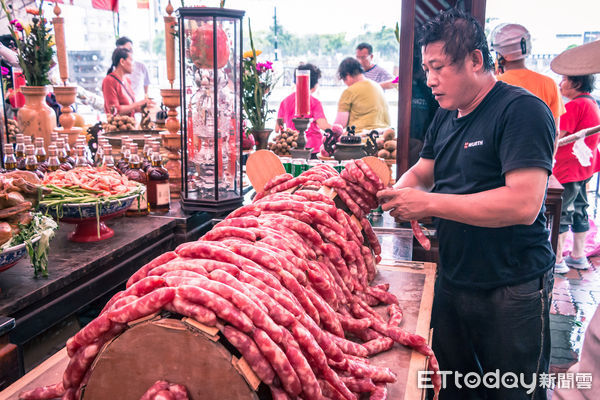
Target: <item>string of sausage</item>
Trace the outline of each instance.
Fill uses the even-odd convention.
[[[107,304],[100,315],[67,342],[67,350],[70,360],[61,383],[21,394],[21,398],[34,399],[55,398],[74,399],[90,377],[90,368],[103,344],[122,332],[130,321],[164,310],[191,317],[207,325],[216,327],[242,355],[256,374],[271,390],[273,398],[282,399],[301,397],[305,399],[321,399],[328,398],[355,399],[367,392],[371,399],[386,399],[386,384],[397,379],[391,370],[369,364],[367,357],[391,348],[395,342],[412,348],[430,357],[430,367],[437,373],[437,362],[424,338],[407,332],[400,327],[402,313],[396,297],[388,292],[389,285],[371,286],[378,243],[366,218],[360,220],[364,236],[358,226],[328,198],[314,191],[298,190],[294,194],[275,192],[235,211],[198,241],[182,244],[174,251],[163,254],[140,269],[129,279],[125,290],[116,294]],[[162,383],[157,383],[151,398],[178,398]],[[389,321],[378,315],[370,306],[388,303]],[[357,164],[348,174],[362,173],[375,189],[381,186]],[[337,179],[331,170],[322,167],[322,173],[313,173],[311,179]],[[358,337],[363,343],[347,339],[346,335]],[[287,187],[284,181],[272,187]],[[433,374],[437,392],[440,383]]]

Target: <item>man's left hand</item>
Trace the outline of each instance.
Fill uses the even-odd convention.
[[[431,216],[427,208],[429,193],[420,190],[408,188],[384,189],[378,192],[377,196],[383,211],[391,210],[390,215],[396,218],[404,220],[417,220],[421,218]]]

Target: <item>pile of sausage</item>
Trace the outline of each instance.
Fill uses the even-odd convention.
[[[401,328],[402,310],[387,284],[371,286],[380,246],[362,207],[356,208],[342,193],[349,195],[356,205],[363,201],[370,207],[376,204],[374,194],[384,186],[367,164],[357,161],[341,175],[326,165],[313,168],[296,178],[276,177],[265,186],[265,194],[256,197],[253,203],[234,211],[198,241],[185,243],[153,260],[130,277],[124,291],[117,293],[106,305],[97,318],[67,341],[67,352],[71,359],[60,384],[20,394],[22,399],[44,399],[59,395],[64,399],[76,399],[89,378],[91,365],[103,344],[124,330],[128,322],[164,310],[190,317],[206,325],[215,326],[246,360],[259,379],[270,388],[273,399],[356,399],[367,394],[371,400],[387,399],[386,383],[396,382],[396,375],[389,369],[370,364],[368,357],[390,349],[396,342],[414,349],[430,357],[430,369],[438,371],[435,356],[423,337],[407,332]],[[356,219],[343,211],[326,195],[306,188],[317,184],[333,186],[355,215]],[[388,317],[381,317],[372,307],[386,304]],[[433,374],[437,394],[440,382],[439,375]]]

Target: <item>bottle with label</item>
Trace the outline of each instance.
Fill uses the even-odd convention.
[[[125,175],[128,179],[139,183],[145,186],[147,185],[147,176],[141,168],[141,161],[138,152],[138,145],[134,143],[130,145],[129,156],[129,167],[125,173]],[[138,199],[133,201],[132,205],[130,207],[126,212],[126,216],[143,216],[148,214],[147,191],[144,189],[144,193],[140,195]]]
[[[160,154],[160,145],[154,144],[152,149],[151,164],[147,171],[148,183],[147,187],[148,197],[148,203],[150,212],[154,212],[159,213],[168,212],[170,208],[170,198],[169,177],[169,173],[162,165],[162,158]]]
[[[52,144],[48,147],[48,153],[47,168],[48,172],[52,172],[57,170],[61,168],[61,163],[57,155],[58,151],[56,145]]]
[[[7,143],[3,145],[4,155],[4,167],[7,171],[11,171],[16,170],[17,166],[17,160],[14,154],[13,144]]]

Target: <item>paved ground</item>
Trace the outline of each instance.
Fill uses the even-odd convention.
[[[600,301],[600,257],[589,257],[592,266],[589,270],[583,271],[572,269],[566,274],[556,274],[555,278],[550,321],[551,325],[552,344],[551,363],[551,372],[563,372],[577,360],[581,347],[585,330]]]

